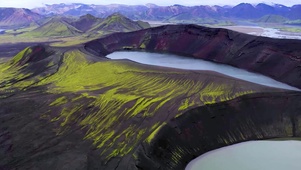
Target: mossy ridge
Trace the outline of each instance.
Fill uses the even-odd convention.
[[[104,31],[105,33],[106,34],[114,32],[128,32],[142,29],[146,28],[150,28],[150,26],[147,22],[139,21],[133,21],[118,13],[114,13],[95,26],[93,27],[89,30],[86,32],[95,32]]]
[[[143,121],[155,119],[164,110],[168,108],[177,108],[171,112],[181,114],[188,109],[194,107],[228,100],[242,95],[256,92],[256,88],[247,88],[234,86],[236,80],[220,81],[215,82],[213,78],[209,75],[203,75],[197,80],[190,79],[191,73],[176,71],[167,71],[163,74],[159,70],[147,69],[141,70],[139,66],[134,64],[128,64],[121,61],[110,61],[92,62],[87,59],[85,54],[77,50],[72,50],[64,54],[63,62],[57,73],[39,82],[38,85],[41,86],[51,84],[48,93],[67,93],[71,92],[79,95],[76,99],[72,100],[72,105],[62,102],[62,112],[52,121],[59,121],[63,130],[74,121],[87,130],[85,139],[92,140],[95,146],[102,150],[104,156],[108,159],[117,156],[123,156],[130,153],[135,149],[132,145],[145,140],[149,143],[154,138],[158,127],[164,126],[165,120],[157,122],[155,128],[149,128],[149,125],[143,124]],[[77,118],[85,107],[81,104],[75,104],[88,97],[92,100],[88,107],[94,107],[93,111],[80,119]],[[138,117],[142,122],[120,124],[116,122],[131,122]],[[57,99],[51,103],[56,103],[61,99]],[[105,90],[99,90],[107,87],[111,87]],[[229,79],[221,77],[220,79]]]
[[[2,84],[6,85],[11,86],[13,81],[17,81],[24,78],[29,76],[29,74],[24,74],[19,71],[22,67],[15,66],[18,62],[18,61],[22,59],[24,52],[25,54],[24,50],[20,53],[14,58],[10,61],[2,64],[0,64],[0,71],[1,69],[0,76],[0,84],[4,83]]]
[[[53,19],[51,20],[45,24],[33,30],[20,35],[20,36],[31,37],[59,37],[74,36],[82,34],[83,32],[77,29],[71,25],[66,22],[62,20],[57,19]]]
[[[46,47],[42,46],[31,46],[33,47],[28,47],[23,50],[10,60],[0,64],[0,87],[1,91],[6,91],[11,93],[19,91],[25,91],[29,88],[34,86],[33,85],[42,80],[46,77],[55,73],[59,65],[61,53],[60,50],[54,53],[51,48]]]
[[[164,74],[162,71],[125,61],[119,61],[107,60],[98,62],[89,60],[85,54],[78,50],[70,50],[64,54],[59,70],[54,74],[40,79],[34,86],[41,86],[48,87],[48,93],[53,94],[71,93],[76,96],[73,98],[61,96],[49,103],[50,107],[60,109],[59,114],[48,113],[43,117],[48,117],[54,124],[56,121],[61,128],[57,130],[57,134],[62,134],[72,125],[76,124],[87,130],[86,132],[85,139],[92,140],[95,146],[102,151],[103,155],[107,159],[117,156],[122,156],[132,153],[139,142],[144,141],[150,144],[157,132],[164,125],[168,119],[158,119],[163,116],[167,118],[170,113],[172,118],[182,114],[188,109],[198,106],[229,100],[242,95],[256,92],[257,86],[253,89],[249,87],[237,86],[236,80],[225,77],[215,77],[210,74],[199,74],[177,70],[165,70]],[[18,87],[32,84],[28,79],[20,82]],[[152,120],[157,120],[155,124],[151,124],[145,123]],[[88,107],[93,109],[87,113],[84,109]],[[200,78],[192,79],[191,76],[197,76]],[[47,65],[52,66],[51,60]],[[84,104],[89,100],[89,105]],[[162,115],[167,110],[171,111]],[[125,122],[121,124],[116,122]],[[133,121],[137,119],[141,121]]]
[[[32,74],[30,73],[25,74],[19,71],[28,65],[24,64],[26,65],[19,65],[19,62],[25,57],[31,53],[32,53],[32,49],[29,47],[27,48],[26,48],[20,52],[14,57],[10,60],[6,62],[0,64],[0,87],[1,91],[9,91],[13,92],[16,90],[13,90],[12,85],[19,81],[20,80],[30,76]]]
[[[146,139],[147,142],[150,143],[151,143],[151,142],[154,138],[160,129],[165,125],[167,124],[165,122],[161,124],[158,124],[158,123],[153,126],[152,129],[153,130],[151,134],[150,132],[150,134]]]
[[[49,105],[52,106],[56,106],[64,104],[68,102],[68,98],[67,100],[66,96],[61,96],[63,97],[58,98],[53,102]]]
[[[29,54],[32,53],[32,49],[29,47],[26,48],[20,52],[14,57],[13,58],[11,62],[12,66],[13,65],[17,64],[20,60]]]

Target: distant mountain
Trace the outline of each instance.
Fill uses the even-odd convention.
[[[231,9],[230,8],[229,15],[230,17],[246,19],[251,19],[260,17],[260,15],[257,11],[255,7],[248,3],[242,3],[236,6]]]
[[[51,20],[37,28],[33,30],[23,34],[23,36],[45,37],[63,36],[66,37],[71,36],[75,36],[80,34],[82,33],[84,33],[73,26],[63,19],[61,18],[52,18]]]
[[[63,13],[65,15],[80,16],[88,14],[93,15],[97,15],[97,13],[96,9],[93,8],[93,6],[85,5],[86,4],[82,4],[80,5],[76,5],[75,8],[69,10]]]
[[[178,15],[177,15],[163,21],[170,23],[174,23],[191,24],[201,24],[218,25],[233,25],[233,23],[224,19],[224,20],[212,18],[213,17],[200,17],[193,15],[195,14],[189,13],[182,13]]]
[[[146,28],[149,28],[150,26],[148,23],[140,21],[133,21],[126,17],[118,13],[115,13],[109,16],[100,23],[88,31],[89,32],[99,32],[97,31],[106,32],[126,32],[138,30]]]
[[[53,15],[57,14],[62,15],[66,15],[81,16],[86,14],[90,14],[99,17],[104,18],[114,13],[119,13],[126,16],[131,18],[132,19],[139,19],[141,15],[142,16],[145,16],[144,10],[145,12],[148,8],[147,6],[139,5],[132,6],[115,4],[109,5],[89,5],[80,3],[66,4],[61,3],[61,4],[46,5],[45,7],[31,9],[35,12],[45,15]]]
[[[46,24],[46,23],[52,21],[50,20],[55,21],[55,20],[57,21],[59,20],[69,23],[75,22],[79,17],[72,16],[62,15],[53,15],[55,16],[50,16],[43,18],[45,19],[40,20],[37,22],[39,26]]]
[[[101,20],[98,18],[105,18],[115,13],[118,13],[132,20],[146,20],[163,21],[175,23],[217,24],[221,24],[221,21],[226,22],[231,22],[239,20],[257,20],[261,22],[280,22],[275,20],[281,19],[279,17],[286,18],[289,20],[297,20],[301,19],[301,5],[296,5],[289,7],[280,4],[270,5],[260,3],[254,6],[254,5],[247,3],[242,3],[233,7],[229,6],[208,6],[204,5],[196,6],[185,6],[181,5],[163,6],[159,6],[154,4],[140,5],[121,5],[117,4],[109,5],[89,5],[80,3],[66,4],[61,4],[47,5],[44,7],[36,8],[31,10],[20,8],[0,8],[0,27],[10,27],[14,26],[16,27],[25,26],[35,22],[39,25],[44,24],[40,20],[46,17],[54,16],[58,15],[79,17],[82,16],[80,20],[67,22],[71,25],[84,32],[89,30],[100,24]],[[278,19],[274,17],[278,16]]]
[[[116,4],[112,5],[93,5],[81,4],[78,3],[74,4],[63,4],[47,5],[44,7],[32,9],[34,11],[44,15],[57,14],[66,14],[75,16],[79,16],[87,14],[92,14],[99,17],[106,17],[116,12],[121,14],[131,19],[136,20],[160,20],[160,21],[183,15],[190,16],[189,20],[198,17],[198,18],[203,17],[215,19],[225,18],[246,19],[258,19],[266,15],[279,15],[286,18],[291,19],[301,19],[301,5],[296,5],[289,7],[279,4],[273,5],[269,5],[262,3],[255,6],[251,4],[246,3],[242,3],[237,5],[233,7],[229,6],[208,6],[204,5],[198,6],[184,6],[180,5],[164,6],[159,6],[154,4],[140,5],[120,5]]]
[[[273,15],[277,14],[277,12],[275,8],[275,7],[262,3],[259,4],[255,6],[256,11],[260,16],[269,15]]]
[[[163,7],[158,6],[150,7],[146,12],[145,10],[146,18],[146,19],[159,20],[163,20],[172,16],[178,15],[187,11],[189,7],[187,7],[179,5],[175,5],[173,6],[161,6]]]
[[[19,32],[20,36],[37,37],[68,37],[77,36],[83,34],[90,36],[95,34],[102,35],[111,33],[116,32],[126,32],[139,30],[150,27],[149,23],[141,21],[133,21],[126,17],[118,13],[114,13],[106,18],[105,19],[96,17],[92,15],[88,14],[77,18],[58,16],[56,16],[45,19],[43,24],[39,25],[34,29],[29,29],[29,31],[24,31],[20,33]]]
[[[291,19],[298,20],[296,19],[301,19],[301,5],[296,5],[292,6],[289,14],[288,15],[289,18]]]
[[[43,15],[60,15],[65,13],[71,10],[78,8],[81,5],[76,3],[66,5],[68,4],[60,3],[62,4],[58,4],[48,5],[47,4],[43,7],[37,8],[32,9],[32,11]],[[80,16],[79,14],[78,16]]]
[[[35,13],[28,9],[20,8],[0,8],[0,27],[8,27],[29,25],[30,23],[38,21],[44,17],[39,14]]]
[[[84,32],[85,32],[96,26],[96,25],[101,23],[104,20],[100,18],[98,18],[90,14],[85,14],[87,15],[82,16],[77,20],[73,22],[70,23],[71,25],[80,30]]]

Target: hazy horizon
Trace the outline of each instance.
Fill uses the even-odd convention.
[[[162,6],[167,6],[171,5],[178,4],[186,6],[201,5],[230,5],[232,6],[237,5],[241,3],[249,3],[254,4],[263,3],[271,5],[272,4],[280,4],[288,6],[296,5],[297,4],[301,4],[300,0],[275,0],[271,1],[253,0],[244,1],[238,0],[218,0],[212,1],[200,2],[196,0],[187,0],[183,2],[182,0],[166,1],[156,0],[152,0],[151,2],[148,0],[111,0],[109,1],[107,0],[100,2],[97,0],[84,0],[86,1],[80,0],[43,0],[45,1],[37,0],[28,0],[25,2],[21,2],[18,0],[9,0],[11,1],[0,2],[0,7],[14,7],[29,8],[42,7],[46,5],[65,3],[65,4],[78,3],[88,4],[103,5],[115,4],[136,5],[145,5],[150,3]]]

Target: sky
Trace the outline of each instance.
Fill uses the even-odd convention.
[[[102,5],[113,4],[117,4],[138,5],[143,5],[149,3],[166,6],[168,5],[179,4],[188,6],[197,5],[236,5],[242,2],[245,2],[255,4],[260,3],[273,4],[282,4],[287,6],[291,6],[295,4],[301,4],[301,0],[213,0],[215,1],[210,0],[204,1],[206,0],[200,1],[202,0],[171,0],[167,1],[161,0],[0,0],[0,7],[14,7],[31,8],[44,6],[45,4],[72,3],[98,4],[104,4]]]

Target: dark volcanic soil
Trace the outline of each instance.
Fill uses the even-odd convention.
[[[284,138],[288,136],[297,137],[301,137],[300,121],[301,115],[300,111],[301,107],[301,95],[292,93],[276,93],[272,94],[255,94],[243,96],[230,101],[215,104],[192,109],[187,112],[180,117],[172,120],[165,126],[161,129],[153,143],[149,145],[144,143],[140,147],[138,153],[140,157],[140,161],[136,164],[143,169],[151,170],[154,169],[184,169],[189,162],[202,154],[215,149],[237,143],[252,140],[258,140],[274,138]]]

